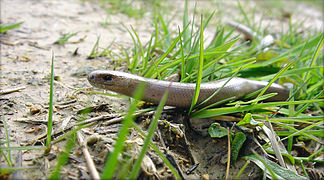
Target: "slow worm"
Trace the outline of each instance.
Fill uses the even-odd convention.
[[[142,100],[158,104],[168,87],[169,89],[169,96],[168,94],[166,105],[185,108],[190,107],[194,94],[196,84],[192,83],[187,83],[173,82],[154,79],[150,79],[127,73],[123,72],[107,70],[98,70],[91,72],[88,76],[88,80],[90,84],[96,87],[116,92],[128,96],[132,96],[136,88],[140,82],[146,83],[146,88]],[[235,77],[230,80],[216,95],[207,102],[204,106],[212,104],[229,98],[238,99],[263,88],[268,84],[268,82],[251,80]],[[198,104],[202,102],[209,97],[216,91],[223,86],[223,85],[227,80],[227,78],[207,83],[201,83],[199,97],[197,103]],[[289,90],[285,87],[277,84],[273,84],[267,89],[266,93],[279,93],[276,95],[266,100],[270,101],[283,101],[287,99],[289,95]]]

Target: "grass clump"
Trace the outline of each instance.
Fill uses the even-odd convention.
[[[217,116],[238,113],[244,118],[239,125],[251,128],[261,127],[264,132],[268,131],[268,139],[271,133],[275,138],[278,134],[282,139],[272,139],[271,143],[261,144],[264,152],[275,155],[279,160],[286,156],[292,164],[299,162],[303,167],[303,162],[312,162],[322,152],[316,152],[316,155],[307,157],[294,157],[290,155],[294,138],[307,139],[320,143],[323,120],[323,66],[322,62],[323,56],[322,52],[324,39],[323,33],[318,33],[314,36],[307,38],[297,35],[296,25],[291,24],[289,31],[284,33],[270,45],[266,47],[262,46],[262,40],[268,30],[262,30],[261,26],[262,22],[253,22],[254,18],[250,18],[239,2],[238,7],[243,15],[243,22],[262,38],[253,38],[251,42],[240,43],[240,36],[235,34],[235,29],[226,27],[222,24],[218,24],[218,28],[214,39],[209,43],[205,42],[204,30],[212,20],[215,12],[211,13],[206,17],[201,16],[199,25],[195,23],[195,12],[190,22],[187,2],[186,0],[183,17],[182,28],[170,28],[164,15],[154,6],[152,21],[156,30],[151,35],[150,40],[144,43],[134,27],[127,28],[135,46],[130,50],[121,49],[121,55],[116,56],[109,47],[100,49],[98,38],[88,58],[96,58],[100,56],[111,56],[114,61],[125,61],[129,70],[133,73],[149,78],[164,79],[173,74],[179,74],[179,82],[190,83],[196,83],[196,89],[192,104],[188,111],[189,116],[193,118],[211,118]],[[150,140],[165,101],[164,98],[159,106],[155,117],[152,122],[147,136],[136,126],[133,120],[136,109],[136,103],[144,92],[143,87],[135,92],[135,100],[131,104],[120,131],[113,151],[109,155],[102,174],[103,179],[132,177],[137,178],[142,160],[150,147],[157,152],[172,171],[176,178],[180,177],[168,161]],[[200,84],[220,79],[240,77],[258,80],[264,80],[269,82],[268,86],[259,92],[255,92],[256,97],[245,101],[229,99],[204,109],[197,102]],[[280,161],[280,165],[273,163],[255,153],[245,157],[249,162],[255,163],[271,177],[275,179],[279,177],[292,177],[305,178],[295,173],[287,170],[286,163]],[[130,158],[122,162],[118,159],[125,150],[124,145],[127,139],[131,127],[135,128],[141,135],[147,138],[137,161]],[[274,94],[264,95],[267,88],[275,82],[292,84],[290,96],[287,101],[277,102],[261,102]],[[231,160],[235,161],[245,138],[242,134],[236,134],[232,146],[233,156]],[[127,1],[110,1],[111,7],[121,11],[128,10],[129,16],[136,16],[131,9]],[[235,178],[239,179],[246,166],[245,164]],[[305,123],[305,127],[295,128],[299,123]],[[58,171],[64,161],[56,167]],[[271,123],[272,129],[265,125]]]
[[[155,31],[147,44],[143,44],[133,26],[129,32],[135,44],[128,62],[129,71],[150,78],[164,79],[172,74],[179,74],[181,82],[197,82],[196,99],[198,96],[199,84],[219,79],[238,76],[251,79],[269,81],[268,86],[258,93],[256,98],[247,102],[233,101],[229,103],[223,102],[223,107],[215,108],[211,107],[200,109],[193,103],[189,111],[191,117],[206,118],[229,114],[238,113],[244,114],[249,113],[256,121],[267,122],[272,122],[276,128],[274,132],[283,137],[279,142],[284,142],[288,139],[297,136],[303,136],[319,142],[320,135],[316,133],[324,122],[320,120],[323,115],[323,82],[322,77],[323,69],[322,58],[323,33],[318,33],[314,36],[305,40],[305,36],[295,36],[295,29],[298,25],[293,25],[287,34],[281,34],[280,38],[271,45],[267,47],[260,46],[261,40],[255,39],[250,44],[246,43],[238,44],[239,37],[234,35],[234,29],[220,28],[217,33],[214,40],[209,44],[204,43],[203,29],[207,26],[212,18],[213,13],[205,20],[201,19],[200,28],[195,29],[192,25],[194,19],[189,23],[186,3],[183,21],[183,28],[176,33],[168,28],[162,15],[156,12],[154,18]],[[287,101],[262,103],[264,99],[271,97],[273,95],[264,95],[265,90],[275,81],[281,83],[293,83],[291,96]],[[258,33],[262,35],[260,28],[254,27],[256,23],[251,21],[241,6],[241,10],[245,20]],[[293,129],[292,125],[301,121],[306,122],[310,125],[303,129]],[[276,177],[276,166],[271,166],[266,167],[272,169],[270,176]],[[266,162],[267,160],[258,160],[250,158],[252,162]],[[292,144],[288,142],[286,149],[291,149]],[[311,112],[319,112],[319,116],[313,116]],[[263,126],[263,123],[257,123],[252,126]],[[299,158],[295,157],[291,159],[297,160]]]

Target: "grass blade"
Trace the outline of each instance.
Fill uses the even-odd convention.
[[[154,20],[154,25],[155,29],[154,38],[154,45],[157,45],[158,43],[159,32],[158,23],[157,8],[157,6],[154,6],[154,18],[153,16]]]
[[[54,53],[52,50],[51,67],[50,85],[50,90],[49,105],[48,122],[47,132],[46,145],[47,148],[50,148],[51,140],[52,129],[53,123],[53,95],[54,77]]]
[[[240,67],[238,71],[237,71],[229,78],[228,79],[222,86],[218,89],[209,97],[197,106],[200,106],[207,102],[216,95],[217,95],[220,90],[223,89],[223,88],[230,80],[236,76],[239,71],[240,71],[241,67]]]
[[[310,103],[306,103],[308,104],[305,104],[301,107],[296,109],[297,112],[296,112],[294,116],[298,116],[300,114],[310,106]],[[321,97],[324,93],[324,90],[323,90],[315,96],[314,95],[314,99]]]
[[[308,130],[306,133],[302,132],[299,130],[289,126],[290,125],[282,124],[277,124],[280,126],[286,128],[291,131],[289,131],[287,134],[287,131],[278,131],[277,133],[279,137],[279,133],[281,137],[282,136],[286,136],[293,135],[287,138],[289,139],[294,137],[292,136],[302,136],[309,137],[307,138],[314,140],[312,141],[318,142],[322,144],[324,144],[319,139],[314,136],[313,135],[313,134],[321,137],[322,135],[324,138],[324,134],[319,134],[318,131],[315,130],[311,131]],[[295,134],[292,133],[296,132],[295,133]]]
[[[6,144],[7,148],[11,147],[10,146],[10,142],[7,123],[5,120],[3,115],[2,117],[2,121],[4,126],[5,134]],[[12,167],[13,164],[12,161],[11,149],[9,149],[7,151],[8,158],[5,158],[7,162],[9,167]],[[5,149],[2,147],[0,147],[0,151],[2,151]],[[5,155],[4,157],[6,157]]]
[[[154,70],[156,70],[156,67],[157,66],[164,60],[174,48],[188,27],[188,25],[187,25],[180,34],[173,42],[165,53],[155,62],[152,62],[156,65],[156,66],[151,66],[144,74],[143,72],[144,77],[151,78],[156,78],[153,76],[159,74],[159,72],[154,73]]]
[[[167,90],[163,96],[158,106],[154,117],[148,129],[148,133],[146,137],[141,151],[135,163],[129,179],[136,179],[138,175],[139,171],[141,167],[141,164],[146,152],[147,152],[149,145],[153,136],[158,123],[158,119],[159,119],[163,110],[163,108],[166,102],[169,90],[168,88]]]
[[[198,73],[196,85],[194,94],[191,106],[188,113],[190,114],[193,108],[196,104],[199,96],[200,86],[202,80],[203,64],[204,58],[203,60],[204,54],[204,49],[203,32],[203,28],[204,30],[203,23],[203,15],[201,15],[201,23],[200,28],[201,26],[200,35],[200,51],[199,60]]]
[[[13,147],[0,147],[1,152],[3,150],[9,150],[7,151],[12,150],[42,150],[47,148],[43,146],[17,146]]]
[[[289,138],[290,137],[298,135],[305,132],[306,131],[316,126],[320,125],[324,123],[324,121],[320,121],[312,125],[308,126],[305,128],[289,135],[282,139],[280,140],[283,141]]]
[[[19,27],[23,22],[20,22],[18,23],[6,25],[2,24],[1,26],[0,24],[0,33],[4,33],[9,30],[12,29]]]
[[[138,49],[136,41],[134,36],[127,27],[124,28],[127,30],[131,37],[133,41],[134,47],[134,55],[133,59],[128,66],[128,67],[133,74],[134,72],[134,71],[137,66],[137,64],[138,52],[137,47]]]
[[[180,78],[181,76],[181,81],[184,79],[185,75],[185,65],[184,50],[183,52],[184,48],[183,45],[182,38],[180,38],[180,45],[181,61],[181,73]],[[180,28],[178,28],[179,33],[178,33],[180,36]]]
[[[78,32],[73,32],[75,33],[69,33],[65,34],[57,40],[53,43],[55,44],[63,44],[67,42],[70,38],[78,34]]]
[[[249,164],[250,162],[250,160],[247,160],[246,162],[240,170],[237,175],[236,174],[235,180],[239,180],[240,178],[240,176]]]
[[[261,92],[258,94],[257,98],[261,97],[272,84],[285,72],[296,63],[301,59],[299,58],[297,58],[293,61],[292,61],[284,67],[281,69],[280,70],[274,77],[274,78],[270,80],[270,81],[265,88],[263,88]],[[257,101],[252,104],[256,104],[259,102]]]
[[[164,34],[166,37],[166,44],[169,44],[170,42],[170,37],[168,29],[166,24],[165,23],[163,18],[160,13],[158,13],[158,17],[161,23],[162,28],[164,32]]]
[[[116,142],[114,147],[114,151],[110,154],[107,161],[102,174],[102,179],[112,179],[113,176],[117,166],[118,160],[118,155],[122,152],[124,147],[123,146],[124,142],[126,139],[129,132],[129,127],[130,127],[134,117],[134,113],[136,109],[136,105],[138,101],[142,96],[144,92],[145,84],[140,84],[137,88],[135,92],[134,97],[135,100],[131,102],[128,113],[126,115],[124,120],[122,124],[122,127],[119,132],[117,141]]]
[[[57,164],[54,171],[50,176],[49,179],[51,180],[55,180],[60,179],[60,172],[62,167],[67,163],[69,156],[70,153],[75,144],[76,140],[76,133],[75,133],[67,140],[66,145],[64,151],[62,152],[61,153],[58,158]]]
[[[245,156],[244,159],[250,160],[256,164],[258,166],[264,171],[267,170],[266,173],[272,177],[274,179],[300,179],[304,180],[308,179],[304,177],[299,175],[292,171],[282,167],[277,164],[276,163],[264,158],[259,156],[258,154],[254,153],[254,155]]]
[[[139,37],[137,33],[133,27],[132,25],[131,28],[137,39],[138,45],[139,43],[140,50],[141,52],[140,53],[143,61],[142,64],[143,69],[146,65],[144,62],[145,60],[144,54],[144,50],[141,42]],[[135,63],[135,67],[132,68],[136,68],[136,64]]]
[[[319,54],[319,53],[322,49],[323,44],[324,40],[324,34],[321,38],[321,39],[318,43],[317,48],[316,46],[316,51],[314,53],[312,57],[312,60],[309,66],[310,67],[314,66],[317,58]],[[304,80],[308,79],[309,77],[309,72],[307,72],[304,78]]]
[[[183,19],[183,29],[185,29],[185,27],[189,24],[188,15],[189,14],[188,11],[188,0],[185,0],[184,10]],[[189,33],[191,32],[187,31],[183,34],[183,41],[185,42],[184,47],[185,51],[188,52],[189,52],[190,47],[191,43],[190,39],[191,41],[191,39],[189,35]]]
[[[238,6],[240,10],[244,17],[244,19],[246,22],[248,27],[251,27],[251,24],[249,18],[248,18],[246,13],[240,2],[241,1],[236,1],[238,2]]]
[[[207,118],[220,115],[229,114],[239,112],[248,111],[265,108],[272,107],[280,106],[285,105],[295,104],[314,103],[321,102],[324,100],[320,99],[315,99],[311,100],[305,100],[289,102],[272,102],[260,104],[251,105],[234,107],[228,107],[213,109],[208,109],[204,111],[197,113],[196,112],[192,113],[191,117],[200,118]]]
[[[150,145],[151,147],[158,155],[163,161],[167,167],[171,170],[172,174],[176,177],[176,179],[180,180],[181,178],[177,171],[172,165],[170,162],[163,154],[159,149],[154,143],[150,142]],[[141,136],[145,137],[144,131],[143,133],[142,130],[137,126],[135,122],[132,121],[132,128],[133,126],[136,130],[137,131],[141,134]]]
[[[100,39],[100,35],[98,35],[97,39],[91,51],[89,57],[88,55],[88,59],[96,58],[96,57],[98,53],[97,54]]]

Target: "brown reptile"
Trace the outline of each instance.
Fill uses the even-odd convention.
[[[146,88],[142,100],[158,104],[168,87],[169,89],[169,93],[167,99],[166,105],[187,108],[191,106],[196,84],[192,83],[187,83],[173,82],[154,79],[150,79],[127,73],[123,72],[107,70],[97,70],[92,72],[88,76],[88,80],[93,86],[112,91],[128,96],[132,96],[137,86],[142,82],[146,84]],[[230,80],[218,93],[203,105],[204,106],[216,103],[223,100],[231,98],[231,100],[238,99],[263,88],[268,84],[268,82],[251,80],[235,77]],[[224,79],[205,83],[201,83],[199,96],[197,104],[199,104],[208,98],[216,91],[223,86],[223,84],[229,79]],[[287,99],[289,95],[289,91],[286,87],[276,84],[272,84],[267,90],[265,94],[270,93],[276,93],[278,94],[266,100],[268,101],[283,101]]]

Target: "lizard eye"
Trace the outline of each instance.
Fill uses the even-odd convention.
[[[94,75],[90,74],[89,77],[90,80],[94,80],[95,79]]]
[[[111,75],[107,75],[102,78],[106,81],[110,81],[114,79],[113,78]]]

